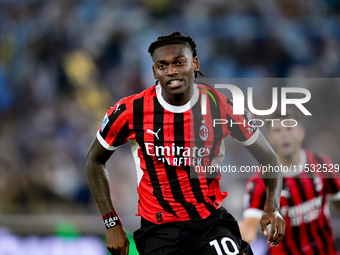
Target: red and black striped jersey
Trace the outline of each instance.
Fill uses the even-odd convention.
[[[248,111],[244,115],[234,115],[232,101],[208,85],[200,85],[194,84],[193,94],[191,100],[183,106],[174,106],[167,103],[162,97],[160,85],[154,86],[138,94],[123,98],[113,107],[108,110],[97,134],[97,138],[106,149],[113,150],[130,140],[137,172],[137,189],[139,197],[138,211],[141,216],[147,220],[156,223],[206,218],[220,206],[227,193],[221,192],[219,182],[222,173],[207,173],[202,167],[220,164],[224,156],[224,146],[223,139],[230,134],[236,139],[245,145],[249,145],[256,141],[259,131],[251,122],[252,116]]]
[[[300,150],[300,164],[296,167],[291,168],[291,172],[287,173],[283,172],[283,183],[280,202],[281,206],[280,211],[286,223],[286,232],[284,240],[275,248],[270,248],[270,254],[291,255],[331,255],[336,254],[332,229],[330,223],[330,219],[326,202],[327,195],[333,195],[333,199],[340,199],[340,177],[334,168],[330,159],[325,156],[319,156],[307,150]],[[264,206],[266,198],[266,189],[262,179],[258,173],[247,183],[245,199],[247,209],[244,212],[244,217],[254,217],[260,219]]]

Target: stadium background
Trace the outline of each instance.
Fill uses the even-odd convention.
[[[340,84],[337,78],[340,73],[340,2],[335,0],[260,0],[227,1],[223,0],[171,0],[82,0],[0,0],[0,254],[107,254],[103,242],[105,229],[89,191],[84,171],[86,152],[100,124],[106,110],[122,97],[138,92],[154,83],[151,70],[151,60],[146,48],[157,36],[179,30],[195,39],[203,73],[210,78],[309,78],[298,85],[310,89],[313,97],[308,106],[314,116],[306,120],[307,135],[305,144],[308,148],[328,154],[336,164],[340,162],[339,148],[340,136],[338,129],[340,122],[339,108]],[[112,185],[112,198],[128,232],[132,233],[139,225],[139,218],[135,217],[137,201],[135,171],[128,146],[122,146],[108,163]],[[243,176],[223,176],[222,188],[230,193],[223,204],[240,220],[243,207],[241,202],[246,180]],[[236,165],[255,164],[247,153],[241,163],[239,155],[246,151],[234,141],[228,141],[233,149],[227,148],[228,155],[223,163]],[[337,238],[340,238],[340,217],[333,213],[333,224]],[[271,95],[266,88],[255,90],[258,96],[266,95],[269,100]],[[310,78],[326,78],[316,86],[309,86]]]

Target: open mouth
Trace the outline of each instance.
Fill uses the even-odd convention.
[[[178,79],[174,79],[176,80],[172,80],[167,83],[169,87],[175,89],[173,88],[178,88],[181,84],[182,80]]]
[[[283,143],[281,146],[283,149],[287,149],[292,145],[288,142]]]

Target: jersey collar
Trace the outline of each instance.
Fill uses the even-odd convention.
[[[191,98],[185,105],[179,106],[175,106],[170,104],[166,102],[162,95],[162,89],[160,85],[158,84],[156,87],[156,92],[157,98],[162,107],[167,110],[174,113],[182,113],[190,109],[198,100],[199,96],[199,92],[197,84],[194,84],[193,88],[194,90],[194,92]]]

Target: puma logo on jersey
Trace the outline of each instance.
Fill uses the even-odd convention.
[[[115,114],[119,109],[120,111],[119,105],[120,107],[120,102],[119,104],[118,102],[117,107],[113,113]]]
[[[157,132],[152,131],[154,130],[148,129],[147,128],[146,133],[149,133],[155,135],[153,136],[157,136],[155,137],[159,140],[158,132],[162,129],[160,127],[157,131]]]

